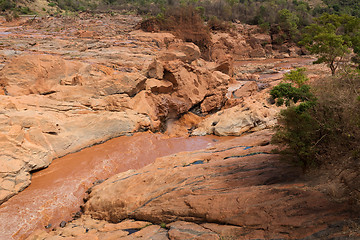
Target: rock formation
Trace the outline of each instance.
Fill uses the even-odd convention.
[[[12,34],[19,37],[14,52],[10,50],[2,51],[4,61],[0,71],[1,87],[0,119],[1,139],[0,174],[0,204],[30,184],[30,172],[43,168],[49,165],[53,159],[92,145],[118,136],[148,129],[159,131],[168,119],[175,119],[201,103],[203,113],[220,109],[226,101],[225,95],[230,76],[210,67],[200,58],[200,49],[192,43],[183,43],[175,40],[171,34],[162,33],[151,35],[137,30],[129,33],[115,33],[110,37],[98,35],[96,37],[83,30],[74,33],[69,29],[69,34],[73,34],[72,39],[67,39],[64,32],[56,41],[52,38],[37,40],[36,35],[16,32]],[[42,24],[48,24],[49,28],[53,27],[51,20],[37,22],[33,28],[38,26],[40,31],[44,30]],[[4,44],[14,45],[10,36],[4,40]],[[29,37],[37,43],[26,46]],[[24,48],[37,53],[26,53]],[[121,37],[126,38],[118,42]]]
[[[328,228],[331,223],[343,221],[351,215],[345,205],[330,201],[326,195],[306,183],[304,179],[299,178],[301,169],[279,161],[279,156],[270,153],[274,147],[269,143],[272,132],[265,130],[223,142],[210,148],[193,152],[185,152],[159,158],[153,163],[139,170],[131,170],[114,176],[92,188],[84,206],[84,216],[69,223],[67,227],[48,233],[41,230],[28,239],[51,239],[56,235],[58,240],[69,236],[73,239],[201,239],[300,239]],[[130,218],[138,221],[126,220]]]
[[[258,27],[235,23],[233,31],[212,33],[213,48],[209,53],[212,63],[202,59],[199,47],[192,43],[181,41],[170,33],[152,33],[134,29],[140,18],[133,16],[88,15],[82,14],[77,18],[53,17],[5,24],[1,29],[0,60],[0,165],[0,204],[30,185],[32,172],[47,167],[54,159],[115,137],[145,130],[164,131],[170,135],[201,135],[238,136],[228,141],[200,151],[180,153],[157,159],[155,163],[138,170],[131,170],[111,177],[104,182],[91,188],[83,208],[84,214],[74,221],[63,223],[53,231],[37,230],[28,239],[226,239],[279,238],[290,239],[321,236],[332,237],[342,231],[338,225],[352,230],[351,214],[347,206],[332,201],[326,194],[303,179],[299,168],[280,161],[278,155],[272,154],[273,146],[269,143],[272,132],[267,130],[276,124],[276,116],[280,110],[269,97],[269,88],[281,81],[283,74],[296,67],[311,63],[312,58],[292,59],[303,52],[293,45],[275,46],[270,36],[261,32]],[[315,79],[323,73],[322,68],[310,66],[310,78]]]

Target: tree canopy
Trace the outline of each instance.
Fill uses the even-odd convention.
[[[303,39],[300,44],[306,45],[312,54],[317,54],[319,57],[315,63],[327,63],[333,76],[335,74],[344,57],[353,50],[355,54],[360,54],[360,19],[356,17],[347,15],[324,14],[318,18],[314,18],[315,22],[305,28],[305,34],[303,35]]]

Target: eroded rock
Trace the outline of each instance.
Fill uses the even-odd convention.
[[[346,206],[331,201],[324,194],[309,186],[298,178],[302,170],[279,161],[278,156],[270,154],[273,147],[269,143],[271,133],[267,131],[261,131],[253,134],[234,139],[206,150],[187,153],[181,153],[157,159],[155,163],[136,171],[128,171],[112,177],[92,189],[84,208],[86,214],[90,214],[93,218],[107,220],[113,222],[118,222],[129,217],[155,223],[172,223],[167,225],[170,239],[181,239],[204,236],[198,239],[219,239],[219,234],[227,235],[232,234],[239,236],[262,239],[269,238],[303,238],[323,229],[329,224],[347,218]],[[179,220],[189,222],[215,222],[231,226],[226,227],[206,225],[198,226],[192,223],[178,222]]]
[[[0,149],[2,153],[0,160],[1,169],[0,176],[0,204],[30,184],[30,172],[47,167],[53,159],[114,137],[148,129],[159,131],[169,119],[176,119],[196,105],[203,102],[203,112],[221,108],[225,100],[226,87],[229,79],[228,75],[206,67],[207,63],[200,61],[200,49],[192,43],[184,43],[167,33],[148,34],[131,28],[121,16],[114,23],[107,19],[103,19],[119,26],[119,31],[115,32],[106,26],[95,34],[90,26],[102,26],[99,20],[93,21],[85,18],[68,20],[52,18],[37,22],[23,28],[35,28],[50,38],[39,39],[34,35],[19,31],[15,33],[17,41],[15,45],[12,36],[4,39],[4,44],[16,49],[9,54],[5,51],[0,52],[2,59],[0,74]],[[75,31],[70,30],[63,36],[52,38],[52,31],[59,25],[80,25],[83,29]],[[226,66],[219,70],[230,72],[232,66]],[[25,54],[23,49],[30,49]],[[29,39],[34,40],[29,45]],[[213,93],[217,97],[210,97]]]

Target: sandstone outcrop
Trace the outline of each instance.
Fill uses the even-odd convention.
[[[254,82],[247,82],[233,93],[234,97],[229,99],[228,104],[230,104],[230,108],[224,109],[206,117],[203,121],[198,124],[197,128],[192,131],[191,135],[201,135],[214,134],[220,136],[239,136],[247,132],[253,132],[272,127],[277,123],[277,115],[280,109],[274,106],[269,100],[269,95],[268,90],[258,92],[258,85]],[[232,102],[235,102],[235,106],[231,106]]]
[[[50,17],[3,29],[6,34],[1,35],[0,58],[0,145],[0,204],[30,184],[31,172],[48,166],[53,159],[118,136],[144,130],[165,131],[169,136],[215,134],[221,136],[241,136],[200,151],[179,153],[157,159],[155,163],[138,170],[131,170],[111,177],[104,182],[92,187],[83,207],[84,213],[79,219],[68,222],[50,232],[38,230],[28,239],[230,239],[289,239],[346,236],[357,236],[347,230],[357,225],[349,220],[351,213],[346,205],[331,201],[324,191],[301,178],[301,169],[281,161],[278,155],[272,154],[273,146],[269,143],[272,132],[264,129],[274,126],[279,109],[274,105],[268,94],[270,87],[279,82],[285,73],[298,66],[311,63],[312,59],[292,59],[302,53],[301,49],[289,45],[277,46],[271,37],[256,27],[235,23],[231,33],[213,33],[213,48],[210,53],[213,63],[202,60],[199,48],[192,43],[185,43],[168,33],[150,33],[133,29],[140,18],[132,16],[119,16],[102,15],[89,17],[83,14],[75,18]],[[315,79],[319,73],[311,66],[310,78]],[[246,58],[287,58],[283,59],[246,60]],[[54,226],[47,225],[48,231]]]
[[[0,178],[0,204],[30,184],[31,172],[48,166],[53,159],[118,136],[148,129],[157,131],[163,128],[169,119],[176,119],[197,105],[201,105],[201,112],[206,113],[220,109],[226,101],[226,91],[230,76],[220,71],[225,71],[223,66],[217,69],[215,65],[211,67],[201,58],[199,48],[192,43],[184,43],[168,33],[149,34],[138,30],[132,31],[136,21],[125,22],[133,17],[120,17],[110,20],[101,18],[92,21],[86,18],[82,19],[49,18],[45,20],[36,20],[32,24],[11,28],[11,32],[4,38],[0,53],[2,61],[0,71],[0,132],[1,150],[0,163],[1,167]],[[110,23],[95,34],[94,29],[107,21]],[[56,29],[59,24],[65,27],[61,33],[56,34]],[[227,72],[231,72],[231,66],[225,66]],[[38,38],[37,34],[43,34],[47,37]],[[115,24],[119,31],[112,30]],[[78,26],[78,30],[74,31],[73,26]],[[17,37],[14,44],[13,36]],[[33,32],[34,27],[38,33]]]
[[[278,43],[282,41],[277,41],[276,36],[274,37],[260,29],[259,26],[236,23],[232,23],[233,29],[229,32],[216,32],[212,35],[213,39],[213,49],[211,53],[212,60],[220,60],[224,58],[224,56],[228,54],[233,56],[235,60],[254,58],[284,58],[297,57],[304,54],[300,48],[290,43]]]
[[[301,169],[280,161],[278,156],[270,153],[274,147],[268,143],[272,133],[266,130],[226,141],[212,147],[200,151],[180,153],[157,159],[154,163],[136,171],[132,170],[119,174],[92,188],[84,207],[84,215],[79,219],[69,223],[64,229],[59,228],[49,234],[40,231],[33,239],[47,239],[67,237],[97,239],[106,239],[116,235],[118,239],[135,239],[140,236],[144,239],[222,239],[226,237],[234,239],[297,239],[307,237],[331,227],[332,223],[346,220],[350,215],[345,205],[331,201],[326,194],[309,185],[301,177]],[[129,235],[130,226],[126,231],[124,225],[129,226],[129,224],[137,225],[137,232]],[[128,218],[136,219],[141,222],[131,222]],[[156,224],[144,228],[149,222]]]
[[[129,109],[123,112],[105,112],[97,113],[89,110],[82,105],[77,103],[63,102],[51,100],[44,96],[38,95],[34,96],[29,95],[14,98],[7,96],[0,96],[1,101],[2,113],[0,116],[1,126],[1,131],[0,148],[2,153],[0,157],[1,169],[0,175],[1,179],[0,184],[0,202],[2,202],[23,189],[30,183],[30,176],[29,172],[43,168],[48,166],[53,159],[106,140],[122,135],[134,132],[150,126],[150,119],[147,117]]]

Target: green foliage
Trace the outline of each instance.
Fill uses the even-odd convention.
[[[329,13],[344,14],[360,17],[360,1],[358,0],[323,0],[323,2],[328,6],[322,10],[325,11]]]
[[[26,14],[24,15],[34,14],[34,12],[29,9],[31,8],[27,7],[20,7],[16,10],[19,10],[17,11],[21,13],[19,14]]]
[[[299,87],[300,87],[309,80],[305,74],[306,70],[306,68],[298,68],[295,70],[293,70],[288,73],[285,74],[284,79],[284,80],[293,82],[294,83]]]
[[[360,100],[359,102],[360,76],[359,71],[350,70],[346,69],[337,76],[320,82],[313,87],[313,93],[315,97],[304,101],[296,105],[292,104],[286,109],[282,111],[279,120],[279,125],[273,138],[273,142],[281,145],[285,145],[286,149],[281,152],[285,154],[290,154],[295,157],[294,162],[302,166],[306,169],[313,166],[323,164],[335,164],[342,161],[358,161],[359,156],[360,132]]]
[[[295,104],[300,101],[306,101],[312,97],[312,95],[310,91],[310,87],[308,85],[304,85],[300,87],[294,87],[292,83],[280,83],[280,84],[276,86],[271,90],[270,94],[276,101],[276,105],[280,106],[285,104],[285,106],[289,106],[293,103]]]
[[[306,45],[312,54],[317,54],[319,57],[315,63],[327,63],[331,71],[332,75],[334,75],[344,56],[350,52],[350,48],[353,48],[354,52],[360,52],[360,48],[358,44],[360,43],[360,19],[347,15],[332,15],[325,13],[320,17],[315,19],[316,23],[306,27],[306,31],[300,44]]]
[[[287,9],[281,9],[283,10],[278,11],[278,22],[280,27],[282,31],[287,32],[290,37],[293,38],[298,34],[298,28],[299,18],[298,16]]]
[[[53,7],[57,6],[61,9],[67,11],[73,11],[71,12],[77,11],[81,11],[94,9],[98,6],[95,4],[91,2],[93,1],[87,0],[52,0],[48,5]]]
[[[299,102],[307,102],[307,104],[301,104],[296,107],[297,111],[304,111],[307,107],[311,107],[310,102],[314,102],[315,100],[310,90],[310,86],[304,84],[308,79],[305,74],[306,68],[299,68],[295,70],[292,70],[289,74],[285,74],[284,80],[289,82],[283,82],[273,88],[269,93],[276,102],[277,106],[283,106],[281,105],[290,106]]]
[[[0,0],[0,11],[3,11],[11,9],[15,7],[15,2],[12,0]]]
[[[316,122],[309,112],[310,111],[298,111],[296,106],[291,106],[281,112],[279,119],[280,125],[277,129],[277,133],[272,137],[272,142],[276,144],[286,144],[287,147],[282,153],[295,155],[297,158],[295,161],[296,164],[301,166],[305,169],[309,167],[317,164],[315,157],[314,159],[315,151],[314,146],[316,142],[318,126]]]

